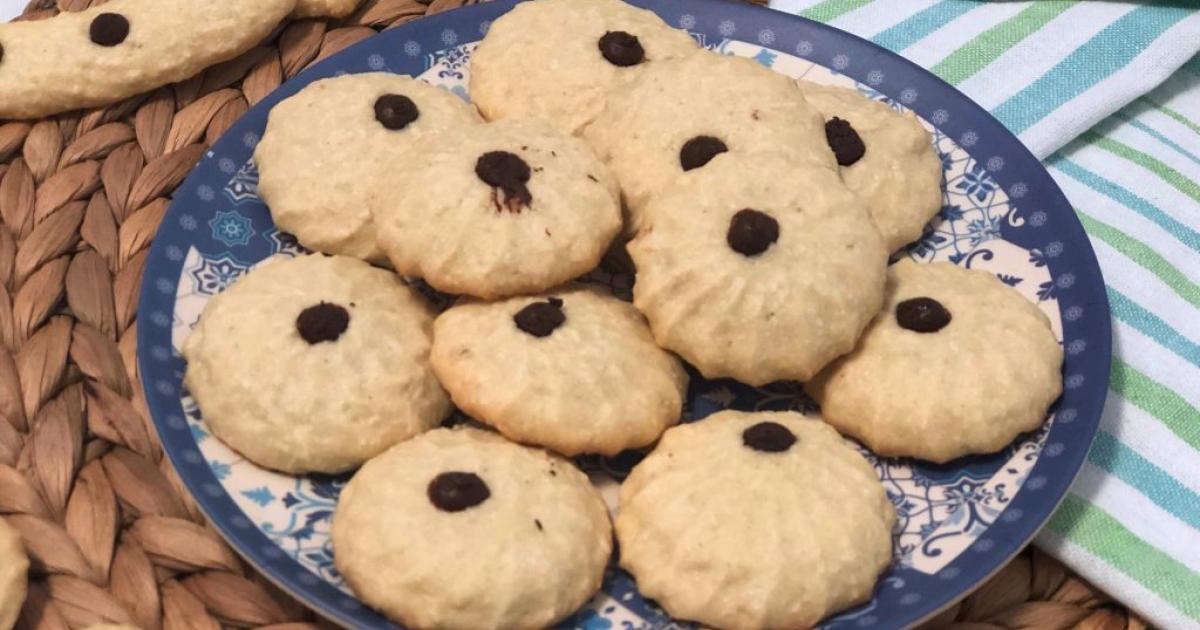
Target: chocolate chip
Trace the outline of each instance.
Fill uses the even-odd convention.
[[[548,336],[566,321],[566,316],[562,309],[563,301],[558,298],[551,297],[545,302],[536,302],[523,307],[514,317],[514,322],[519,329],[533,336],[541,338]]]
[[[431,480],[427,489],[428,498],[435,507],[445,512],[458,512],[479,505],[490,497],[490,491],[486,483],[476,474],[468,472],[445,472],[438,475]]]
[[[409,97],[398,94],[384,94],[377,99],[374,104],[375,118],[381,125],[390,130],[401,130],[419,118],[419,111],[416,105]]]
[[[510,212],[520,212],[522,206],[528,206],[533,199],[526,185],[531,176],[530,166],[521,158],[513,153],[502,151],[492,151],[483,154],[477,160],[475,172],[480,179],[489,185],[503,192],[505,196],[504,204]]]
[[[862,158],[865,153],[866,148],[861,138],[848,121],[835,117],[825,123],[825,130],[827,142],[834,153],[839,166],[850,166]]]
[[[539,519],[534,519],[535,524],[538,530],[540,531],[544,531],[544,527]]]
[[[101,13],[92,20],[89,30],[89,35],[92,42],[100,46],[111,47],[123,43],[128,36],[130,29],[129,21],[123,16],[115,13]]]
[[[777,422],[765,421],[756,424],[744,430],[742,435],[744,445],[756,451],[773,453],[787,451],[796,441],[796,437],[790,430]]]
[[[930,333],[938,331],[950,323],[952,317],[950,312],[937,300],[927,297],[919,297],[903,301],[896,306],[895,315],[897,322],[902,328],[921,333]]]
[[[753,209],[744,209],[739,211],[732,217],[727,235],[727,242],[731,249],[748,257],[756,256],[767,250],[779,237],[779,224],[774,218],[767,214]]]
[[[727,145],[719,139],[711,136],[701,135],[692,138],[685,143],[681,149],[679,158],[682,169],[688,171],[704,166],[717,155],[728,151]]]
[[[2,44],[0,44],[0,61],[4,60],[3,59],[4,53],[4,49]]]
[[[644,50],[636,36],[623,31],[608,31],[598,41],[599,50],[604,58],[615,66],[626,67],[641,63],[644,59]]]
[[[302,338],[308,343],[314,345],[321,342],[336,341],[348,327],[350,316],[348,311],[340,305],[323,302],[319,304],[305,308],[296,319],[296,328]]]

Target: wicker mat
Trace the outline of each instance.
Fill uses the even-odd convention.
[[[287,23],[259,47],[188,80],[107,107],[27,122],[0,122],[0,511],[21,533],[33,562],[29,596],[17,628],[56,630],[119,621],[149,629],[241,627],[314,628],[328,625],[249,568],[207,524],[162,454],[142,396],[135,363],[137,297],[147,251],[173,191],[211,143],[253,104],[305,67],[379,31],[462,5],[465,0],[368,0],[354,16],[336,23],[308,20]],[[1045,555],[1028,549],[981,589],[935,620],[938,625],[965,629],[1036,628],[1142,629],[1146,626]],[[87,7],[92,0],[35,0],[20,19],[35,19]]]

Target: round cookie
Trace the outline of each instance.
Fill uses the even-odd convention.
[[[297,0],[295,9],[292,14],[292,19],[299,19],[315,17],[344,18],[354,11],[363,0]]]
[[[759,412],[721,411],[705,419],[668,429],[654,451],[636,466],[620,488],[620,507],[615,522],[622,566],[634,575],[641,593],[657,601],[673,616],[728,630],[795,629],[811,627],[827,615],[868,600],[878,575],[891,563],[894,510],[873,468],[854,447],[827,425],[793,412]]]
[[[16,622],[25,599],[27,586],[29,563],[20,534],[0,517],[0,630],[12,628]]]
[[[418,630],[521,630],[547,627],[576,610],[598,590],[613,544],[607,508],[585,475],[565,460],[544,451],[514,444],[491,432],[463,427],[438,429],[398,445],[364,465],[342,492],[333,520],[332,533],[336,567],[361,600],[404,626]]]
[[[419,277],[438,290],[489,299],[540,292],[588,272],[597,265],[621,225],[618,188],[613,177],[583,141],[554,131],[541,121],[508,119],[462,130],[452,130],[424,139],[404,164],[394,168],[392,180],[373,208],[379,243],[398,272]]]
[[[315,254],[291,259],[280,257],[258,266],[224,292],[210,300],[182,350],[188,362],[185,384],[200,406],[207,426],[215,436],[259,466],[290,473],[314,472],[333,473],[351,469],[398,442],[436,426],[449,411],[449,401],[428,364],[433,317],[420,295],[391,273],[352,258]]]
[[[75,109],[105,105],[192,77],[205,69],[234,58],[263,42],[294,8],[297,0],[113,0],[103,3],[75,3],[70,10],[45,18],[0,23],[0,119],[41,118]]]
[[[731,377],[756,387],[776,380],[806,380],[836,357],[850,351],[862,330],[877,313],[882,300],[887,253],[861,199],[843,187],[834,170],[763,156],[729,154],[716,156],[705,168],[684,173],[646,208],[647,225],[627,248],[638,270],[633,302],[647,317],[657,342],[695,365],[708,378]]]
[[[632,305],[593,288],[572,287],[537,297],[521,297],[493,303],[470,302],[453,307],[436,318],[431,363],[458,408],[475,418],[498,428],[506,437],[521,442],[543,446],[571,456],[589,452],[613,456],[624,450],[648,445],[679,419],[689,378],[677,358],[657,346],[643,317]]]
[[[311,249],[376,261],[385,260],[375,243],[375,229],[369,212],[373,197],[386,193],[397,162],[411,151],[416,140],[431,132],[471,125],[482,121],[472,107],[451,93],[410,77],[381,72],[346,75],[317,81],[276,105],[271,111],[263,136],[254,153],[259,173],[258,191],[279,228],[295,235],[300,243]]]
[[[650,62],[687,55],[697,49],[697,44],[686,32],[669,27],[655,13],[615,0],[536,0],[519,4],[494,22],[471,58],[470,96],[487,119],[518,117],[543,119],[563,133],[574,134],[602,111],[606,97],[612,89],[638,74]]]
[[[631,233],[641,228],[643,208],[685,171],[703,170],[713,157],[722,153],[743,154],[779,154],[799,163],[834,169],[837,165],[826,148],[821,115],[805,101],[794,81],[749,59],[716,54],[703,50],[684,58],[649,65],[635,80],[613,92],[603,113],[585,129],[584,136],[613,170],[618,179],[629,214],[626,229]]]
[[[912,112],[897,112],[882,102],[871,100],[851,89],[801,82],[801,89],[807,101],[824,114],[827,144],[836,157],[844,183],[865,199],[890,253],[920,237],[924,226],[942,207],[942,163],[933,147],[930,135]]]
[[[940,463],[968,454],[996,452],[1024,432],[1040,427],[1052,402],[1060,395],[1062,352],[1046,316],[1033,304],[988,272],[960,268],[948,263],[921,265],[904,258],[890,268],[884,309],[865,332],[854,352],[837,361],[805,387],[821,405],[826,421],[882,456],[909,456]]]

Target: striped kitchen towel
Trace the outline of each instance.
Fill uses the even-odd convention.
[[[974,99],[1019,136],[1035,155],[1042,159],[1127,104],[1159,85],[1200,49],[1200,0],[1125,2],[1090,0],[1044,0],[1017,2],[984,2],[976,0],[771,0],[771,7],[831,24],[893,50],[927,68]]]
[[[1133,102],[1047,159],[1047,166],[1075,208],[1092,241],[1106,281],[1114,322],[1114,361],[1102,428],[1074,487],[1037,542],[1094,583],[1164,628],[1200,628],[1200,183],[1200,57],[1196,57],[1160,87]]]
[[[1160,628],[1200,628],[1200,92],[1200,2],[1189,0],[1138,3],[1095,1],[982,2],[971,0],[772,0],[772,7],[826,22],[879,43],[928,68],[976,100],[1012,130],[1043,160],[1070,200],[1091,239],[1106,280],[1114,321],[1114,357],[1110,389],[1100,432],[1077,482],[1036,543]]]

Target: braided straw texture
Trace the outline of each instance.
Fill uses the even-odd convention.
[[[105,107],[33,121],[0,123],[0,512],[21,534],[32,561],[29,595],[17,628],[59,630],[112,621],[155,630],[268,627],[280,630],[326,627],[312,613],[265,580],[234,553],[206,522],[163,455],[144,402],[135,360],[137,296],[147,252],[173,191],[205,151],[246,110],[305,67],[378,32],[475,0],[367,0],[353,16],[336,22],[303,20],[286,23],[257,48],[188,80]],[[934,624],[970,630],[1033,628],[1141,629],[1146,626],[1045,555],[1027,550],[980,590],[936,619]],[[37,19],[99,3],[91,0],[34,0],[20,19]]]

